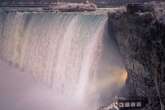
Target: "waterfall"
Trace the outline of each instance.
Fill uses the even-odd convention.
[[[7,61],[19,68],[33,75],[34,79],[38,81],[56,91],[55,95],[59,95],[69,97],[75,100],[78,100],[82,102],[88,100],[87,103],[94,102],[101,103],[111,97],[117,90],[123,86],[125,80],[126,74],[121,58],[119,54],[116,50],[116,46],[108,32],[108,17],[105,15],[85,14],[79,13],[69,13],[41,12],[37,13],[25,12],[1,12],[0,19],[0,57],[6,61]]]

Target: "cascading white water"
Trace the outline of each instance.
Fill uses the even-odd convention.
[[[105,94],[111,94],[113,87],[114,91],[120,88],[124,84],[126,72],[125,72],[123,64],[117,51],[108,34],[107,22],[108,18],[106,15],[95,15],[72,13],[52,13],[54,12],[44,13],[13,12],[9,13],[1,13],[0,18],[0,57],[10,62],[20,68],[33,74],[34,78],[38,81],[49,86],[56,91],[55,95],[65,96],[73,99],[81,103],[85,103],[96,102],[100,103],[100,101],[104,100]]]

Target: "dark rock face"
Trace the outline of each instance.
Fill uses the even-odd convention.
[[[149,101],[149,103],[146,108],[143,109],[146,110],[164,110],[165,98],[165,21],[165,13],[164,15],[165,10],[162,8],[165,6],[164,2],[160,4],[152,3],[153,11],[140,12],[130,13],[126,12],[121,14],[110,14],[110,24],[112,24],[112,27],[110,27],[111,31],[113,32],[122,55],[128,72],[128,78],[126,86],[127,90],[130,90],[125,95],[128,97],[132,97],[141,96],[148,97]]]

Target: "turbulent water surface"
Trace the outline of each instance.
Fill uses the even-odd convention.
[[[51,12],[47,13],[14,12],[6,13],[1,12],[0,19],[0,57],[4,60],[9,62],[22,70],[26,71],[31,74],[32,74],[35,80],[47,86],[48,88],[53,90],[55,96],[63,97],[77,103],[74,105],[93,106],[97,106],[103,103],[107,103],[112,97],[117,94],[119,90],[123,85],[127,74],[124,68],[122,61],[118,52],[116,46],[111,37],[111,35],[108,31],[108,17],[104,15],[85,14],[71,13],[55,13]]]

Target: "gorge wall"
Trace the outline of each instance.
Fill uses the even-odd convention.
[[[140,97],[144,96],[149,98],[149,103],[146,108],[143,109],[146,110],[164,110],[165,98],[165,72],[165,36],[165,10],[164,8],[165,4],[163,3],[158,3],[158,4],[154,2],[150,4],[153,9],[153,11],[149,11],[143,12],[139,11],[131,13],[127,12],[121,14],[121,13],[110,14],[109,20],[110,24],[110,28],[111,32],[113,31],[117,43],[124,60],[128,73],[128,79],[126,85],[126,90],[125,96],[132,97],[140,96]]]

